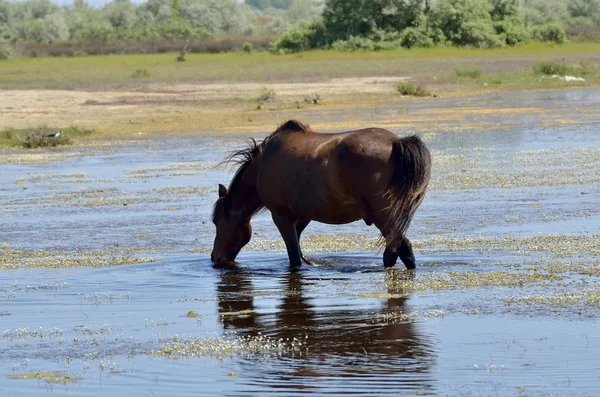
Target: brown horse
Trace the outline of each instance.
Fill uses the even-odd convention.
[[[375,224],[381,232],[386,246],[383,257],[384,267],[394,266],[399,256],[408,269],[415,269],[415,260],[410,241],[406,238],[405,233],[415,212],[423,200],[430,178],[431,159],[428,149],[416,135],[402,138],[385,129],[371,128],[334,134],[323,134],[312,131],[310,127],[297,121],[291,120],[286,122],[259,144],[253,139],[249,148],[234,153],[230,159],[240,164],[228,188],[219,184],[219,197],[214,206],[213,221],[217,229],[211,260],[217,263],[234,260],[241,249],[251,238],[251,218],[263,208],[268,209],[285,242],[291,267],[299,267],[302,260],[309,263],[302,254],[299,242],[302,232],[312,220],[328,224],[343,224],[362,219],[369,225]]]

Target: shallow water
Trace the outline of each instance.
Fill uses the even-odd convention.
[[[255,236],[235,267],[212,268],[208,256],[214,232],[209,216],[218,182],[226,182],[231,175],[228,169],[214,167],[227,151],[238,148],[245,136],[166,138],[142,145],[104,149],[66,149],[78,156],[48,163],[0,164],[0,254],[15,256],[0,272],[0,396],[34,396],[51,394],[121,396],[125,393],[143,396],[227,395],[231,396],[323,394],[334,395],[531,395],[593,396],[600,386],[600,298],[598,253],[600,249],[600,155],[599,115],[589,110],[600,107],[599,90],[575,90],[564,92],[507,94],[469,99],[419,103],[405,111],[429,114],[455,109],[499,109],[495,112],[468,112],[439,130],[422,135],[434,154],[433,184],[409,231],[416,248],[418,270],[413,280],[401,270],[384,272],[374,244],[378,233],[360,222],[344,226],[309,225],[302,244],[316,264],[290,274],[281,240],[266,212],[253,221]],[[109,267],[46,266],[44,259],[95,256],[147,258],[150,263]],[[365,111],[365,123],[384,125],[399,111],[396,103],[389,108]],[[10,377],[45,372],[58,373],[31,380]],[[314,113],[319,121],[344,115]]]

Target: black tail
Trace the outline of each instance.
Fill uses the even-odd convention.
[[[399,247],[415,213],[424,198],[430,178],[431,164],[431,156],[429,150],[418,136],[409,136],[393,143],[392,153],[391,157],[395,160],[395,167],[384,196],[390,201],[390,215],[384,235],[388,247],[395,249]]]

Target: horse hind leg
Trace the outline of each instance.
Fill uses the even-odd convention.
[[[399,257],[408,270],[412,270],[416,268],[416,262],[411,243],[405,235],[399,247],[395,248],[387,246],[383,255],[384,267],[391,267],[395,265]]]
[[[301,219],[296,222],[296,232],[298,240],[298,244],[302,261],[309,265],[313,265],[313,264],[310,260],[306,258],[302,252],[301,246],[300,245],[300,241],[301,235],[304,230],[308,225],[311,221],[308,219]]]
[[[411,270],[416,268],[416,264],[411,242],[409,240],[406,236],[403,236],[402,240],[399,246],[386,245],[383,256],[384,267],[393,267],[397,262],[398,257],[402,261],[406,268]],[[376,215],[371,218],[382,234],[383,238],[387,240],[388,235],[387,230],[387,216],[376,216]]]

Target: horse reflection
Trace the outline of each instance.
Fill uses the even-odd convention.
[[[315,386],[306,383],[306,377],[331,380],[331,376],[369,376],[364,382],[373,382],[372,375],[394,376],[394,387],[429,389],[434,384],[429,375],[430,369],[434,364],[433,348],[427,338],[419,334],[417,325],[385,315],[406,312],[406,297],[395,297],[386,300],[382,306],[375,309],[361,302],[360,306],[353,301],[343,300],[328,305],[312,303],[315,299],[304,293],[312,284],[323,282],[318,279],[312,279],[300,273],[287,274],[281,278],[282,299],[275,313],[257,314],[249,274],[241,271],[233,273],[223,273],[221,282],[218,286],[219,311],[223,314],[234,309],[238,312],[249,314],[238,318],[221,315],[225,329],[236,328],[241,335],[255,335],[259,333],[275,339],[303,340],[305,349],[280,365],[274,364],[266,368],[255,366],[247,370],[255,372],[252,381],[267,387],[283,387],[299,390]],[[388,385],[382,394],[389,393]],[[304,377],[299,383],[298,376]]]
[[[252,283],[247,274],[236,268],[228,270],[222,270],[220,280],[217,284],[217,293],[218,309],[224,329],[243,330],[247,335],[255,336],[258,332],[257,315],[254,309],[254,300]]]

